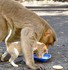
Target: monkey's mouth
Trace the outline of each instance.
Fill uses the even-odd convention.
[[[43,55],[37,55],[38,58],[43,58]]]
[[[39,58],[43,58],[44,54],[43,52],[42,54],[36,53],[37,57]]]

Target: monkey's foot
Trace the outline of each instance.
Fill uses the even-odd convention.
[[[3,55],[2,54],[1,61],[4,61],[5,56]]]
[[[35,70],[46,70],[45,67],[41,66],[37,66],[39,67]]]
[[[32,65],[28,65],[30,69],[31,68],[33,70],[47,70],[41,66],[37,66],[36,64]]]
[[[10,61],[9,59],[9,63],[10,62],[12,66],[17,67],[19,66],[13,62],[15,61]]]

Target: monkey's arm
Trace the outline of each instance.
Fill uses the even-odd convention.
[[[33,51],[33,47],[35,46],[36,42],[36,38],[35,33],[33,29],[34,28],[29,27],[25,27],[25,28],[21,30],[21,46],[23,51],[22,51],[24,55],[26,62],[26,66],[27,64],[30,68],[35,69],[42,70],[44,69],[40,69],[40,67],[35,64],[34,60]]]

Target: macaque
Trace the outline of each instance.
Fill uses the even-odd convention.
[[[3,20],[4,24],[3,22],[4,26],[0,25],[3,27],[5,27],[4,30],[5,28],[5,32],[3,29],[3,32],[0,30],[1,31],[0,34],[1,37],[0,39],[1,41],[5,40],[6,45],[7,49],[8,52],[9,44],[15,41],[17,41],[19,40],[15,40],[14,36],[15,37],[17,38],[20,40],[21,44],[22,52],[24,56],[26,64],[27,65],[32,69],[39,70],[40,70],[40,68],[39,66],[35,64],[33,56],[33,47],[35,47],[37,41],[45,44],[48,49],[50,45],[53,45],[56,40],[56,34],[54,30],[49,24],[46,20],[43,19],[33,12],[29,10],[19,3],[13,0],[0,0],[0,15],[2,20],[0,24],[2,24],[2,22]],[[17,31],[19,28],[20,30],[19,32]],[[41,68],[41,70],[43,70],[43,68]],[[3,36],[1,36],[2,35],[3,33]],[[2,29],[4,28],[0,28]],[[5,34],[7,35],[4,35]],[[18,34],[20,35],[17,35]]]
[[[14,67],[18,67],[18,65],[14,63],[14,61],[19,55],[22,55],[22,47],[21,47],[21,42],[20,41],[17,41],[17,42],[13,42],[9,44],[9,47],[8,50],[5,52],[5,55],[8,52],[11,55],[11,58],[9,60],[10,63],[11,63],[11,65],[13,65]],[[33,48],[33,52],[37,55],[37,57],[42,58],[45,53],[48,53],[48,50],[47,47],[45,48],[45,44],[43,43],[37,42],[34,48]],[[1,60],[4,61],[4,57],[2,56]],[[29,58],[27,57],[27,58]],[[46,49],[46,50],[45,49]],[[29,55],[30,56],[30,55]]]

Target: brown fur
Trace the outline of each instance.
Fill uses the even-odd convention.
[[[40,39],[40,42],[42,42],[46,44],[46,45],[48,49],[50,45],[54,46],[53,45],[56,40],[56,37],[55,32],[50,29],[49,29],[45,32],[44,36]]]
[[[37,15],[31,11],[24,7],[20,4],[12,0],[0,0],[0,15],[3,17],[0,17],[4,20],[2,21],[7,21],[5,23],[10,26],[7,27],[10,28],[12,31],[12,33],[10,37],[7,41],[8,44],[10,39],[11,42],[13,42],[12,38],[15,38],[12,36],[16,34],[16,30],[18,29],[22,29],[21,30],[19,33],[20,37],[19,35],[19,38],[21,41],[22,50],[26,61],[26,63],[30,68],[34,69],[38,69],[39,67],[34,63],[33,54],[33,50],[32,50],[36,43],[36,41],[39,41],[43,43],[48,46],[53,44],[56,40],[56,34],[52,27],[48,24],[48,22]],[[16,37],[18,36],[17,34]],[[30,58],[29,56],[30,54]],[[7,48],[8,50],[8,47]]]
[[[8,33],[7,34],[8,30],[6,23],[5,25],[6,22],[3,18],[1,14],[0,15],[0,42],[2,42],[2,41]]]

